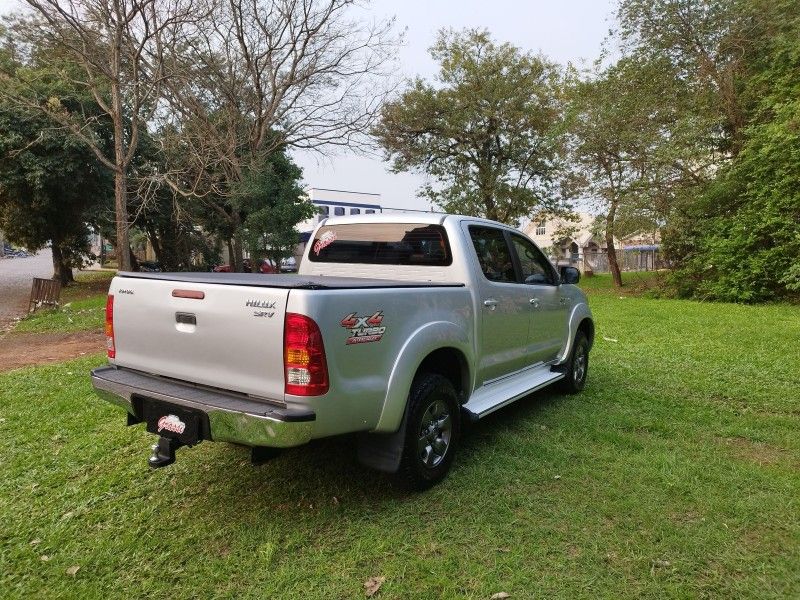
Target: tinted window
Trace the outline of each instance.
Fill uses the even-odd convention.
[[[329,207],[327,206],[318,206],[318,214],[321,216],[328,216],[329,214]]]
[[[446,233],[442,226],[415,223],[371,223],[367,224],[346,224],[321,227],[316,233],[308,258],[314,262],[436,266],[447,266],[453,262]]]
[[[495,228],[478,226],[470,226],[469,230],[473,245],[475,249],[482,272],[488,280],[500,282],[516,282],[516,277],[512,259],[503,231]]]
[[[554,284],[555,280],[554,273],[547,258],[544,255],[535,245],[528,240],[518,235],[511,235],[512,243],[520,263],[522,278],[523,282],[529,284]]]
[[[357,215],[361,213],[360,209],[356,208],[351,208],[350,211],[350,215]]]
[[[345,211],[343,207],[335,207],[334,210],[334,215],[337,216],[343,216],[345,213]]]
[[[365,214],[375,214],[375,210],[373,209],[367,209],[366,211],[365,209]]]

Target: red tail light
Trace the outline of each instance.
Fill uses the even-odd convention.
[[[113,308],[114,298],[113,294],[109,294],[107,298],[105,320],[105,332],[108,358],[115,358],[115,345],[113,319]]]
[[[293,313],[287,313],[285,318],[284,345],[285,393],[300,396],[315,396],[325,394],[329,388],[328,374],[324,347],[321,332],[315,321],[304,315]]]

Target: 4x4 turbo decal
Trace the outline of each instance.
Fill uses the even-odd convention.
[[[356,312],[348,314],[341,322],[341,326],[347,329],[350,334],[346,340],[346,344],[354,344],[380,341],[386,330],[386,326],[381,326],[383,319],[383,314],[381,310],[377,310],[374,314],[365,316],[357,316]]]

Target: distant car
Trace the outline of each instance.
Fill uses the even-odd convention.
[[[258,271],[253,271],[250,259],[243,259],[243,272],[259,272],[263,274],[274,274],[279,272],[278,270],[272,262],[268,260],[258,260]],[[230,264],[226,264],[213,267],[212,271],[216,273],[230,273],[232,270]]]
[[[282,273],[296,273],[298,269],[296,259],[292,257],[281,260],[280,271]]]
[[[163,270],[161,263],[157,261],[141,261],[137,264],[139,265],[139,270],[143,272],[162,272]]]

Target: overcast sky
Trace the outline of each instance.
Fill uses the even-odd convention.
[[[498,41],[507,41],[524,49],[542,53],[561,63],[593,60],[599,56],[601,45],[610,27],[616,0],[374,0],[371,8],[377,18],[396,16],[398,28],[407,28],[405,43],[399,54],[402,75],[430,77],[436,72],[436,65],[428,55],[428,50],[440,28],[486,27]],[[416,190],[424,182],[422,177],[410,174],[392,175],[380,159],[341,155],[321,160],[317,156],[295,153],[295,159],[303,167],[305,184],[314,187],[340,189],[381,194],[383,206],[414,208],[429,208],[416,195]],[[16,0],[0,0],[0,14],[21,5]]]

